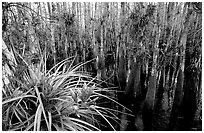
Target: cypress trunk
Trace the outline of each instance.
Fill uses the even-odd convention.
[[[182,129],[183,130],[190,130],[190,129],[192,125],[192,123],[194,119],[197,108],[196,96],[197,82],[196,77],[197,75],[195,73],[191,72],[192,73],[187,73],[186,76],[186,84],[184,92],[183,110],[184,122],[183,120],[184,125]]]
[[[136,98],[140,96],[141,94],[140,82],[141,76],[141,64],[139,63],[138,62],[135,69],[136,69],[135,75],[134,73],[135,77],[134,82],[134,98]]]
[[[140,67],[139,63],[135,62],[132,62],[132,65],[130,73],[128,80],[127,87],[126,85],[125,92],[125,105],[129,108],[131,108],[131,104],[135,103],[134,102],[135,95],[137,91],[137,88],[133,88],[135,87],[136,74],[138,74],[139,67]]]
[[[125,90],[126,82],[126,63],[125,56],[123,50],[121,50],[121,55],[119,55],[119,64],[118,68],[119,66],[118,71],[118,78],[120,90],[123,90],[121,91]]]
[[[169,130],[175,130],[176,122],[177,124],[177,119],[179,115],[180,109],[181,111],[181,105],[183,96],[183,92],[184,76],[184,72],[180,69],[178,74],[176,87],[175,94],[174,98],[173,105],[171,113],[169,126]]]
[[[136,62],[132,62],[131,67],[130,75],[129,76],[127,85],[125,89],[124,99],[123,104],[133,112],[136,117],[141,107],[140,101],[136,101],[136,96],[139,96],[140,88],[140,73],[141,67],[140,63]],[[136,130],[135,123],[135,117],[129,116],[124,117],[123,115],[123,118],[125,118],[129,121],[128,122],[125,130]],[[137,119],[139,123],[141,120],[141,119]],[[124,121],[123,119],[122,121]]]
[[[116,80],[117,80],[117,83],[119,87],[120,92],[118,92],[118,98],[120,103],[125,103],[124,100],[124,95],[123,91],[125,90],[126,84],[126,76],[127,78],[126,74],[127,76],[126,71],[126,61],[124,57],[124,52],[121,52],[121,55],[119,55],[118,71],[118,75],[116,76],[118,76]],[[123,110],[120,108],[119,106],[119,110]]]
[[[144,103],[143,112],[143,118],[144,130],[152,130],[152,113],[153,115],[152,111],[153,113],[154,104],[156,89],[156,76],[154,75],[152,76],[150,76],[149,81],[148,89]]]
[[[166,125],[165,118],[166,117],[165,114],[164,104],[166,104],[165,101],[166,101],[166,97],[167,93],[165,87],[166,89],[165,82],[165,65],[161,71],[161,74],[159,79],[158,88],[155,101],[155,105],[153,115],[154,116],[153,121],[153,130],[165,130]]]

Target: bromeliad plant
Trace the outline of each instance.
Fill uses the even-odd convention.
[[[114,126],[112,122],[118,123],[119,118],[115,115],[119,112],[113,108],[102,107],[100,103],[102,97],[106,99],[110,102],[109,103],[113,102],[121,106],[115,99],[105,95],[100,92],[104,92],[108,93],[114,91],[109,88],[102,88],[99,82],[95,79],[90,77],[87,73],[79,71],[79,68],[85,64],[80,64],[76,66],[72,67],[73,61],[69,59],[64,60],[59,63],[50,70],[46,72],[45,66],[43,62],[43,57],[38,65],[30,65],[21,57],[28,69],[24,70],[20,80],[16,77],[10,77],[10,83],[3,87],[4,92],[3,95],[2,112],[2,116],[3,130],[18,130],[22,131],[26,130],[33,131],[40,131],[44,130],[49,131],[55,130],[59,131],[70,130],[74,131],[83,130],[99,130],[105,124],[100,122],[101,119],[114,130],[115,130]]]

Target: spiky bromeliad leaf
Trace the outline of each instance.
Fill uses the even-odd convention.
[[[106,98],[109,100],[118,104],[115,99],[113,99],[105,95],[99,94],[103,91],[107,92],[111,91],[107,88],[103,90],[99,84],[101,81],[96,82],[95,83],[96,79],[91,77],[85,73],[78,71],[78,70],[84,63],[78,65],[74,67],[70,67],[67,70],[65,65],[68,60],[56,65],[55,73],[49,73],[43,75],[33,74],[36,76],[27,77],[28,85],[22,84],[28,91],[19,96],[7,99],[2,102],[5,107],[6,105],[17,101],[17,105],[24,99],[31,100],[35,104],[36,108],[35,113],[30,116],[26,116],[29,120],[23,121],[20,116],[25,116],[26,112],[26,109],[21,109],[18,105],[19,110],[14,112],[19,116],[19,122],[22,121],[18,125],[14,130],[22,129],[27,130],[33,130],[38,131],[43,129],[46,130],[73,130],[71,131],[80,130],[87,130],[85,131],[94,130],[101,130],[94,125],[99,123],[96,116],[100,116],[107,121],[108,124],[115,130],[111,122],[108,121],[109,118],[114,120],[114,113],[111,113],[111,109],[107,110],[102,107],[93,108],[101,97]],[[40,67],[38,67],[39,70],[32,70],[33,73],[41,71]],[[28,108],[25,102],[21,102],[25,104],[25,108]],[[60,67],[63,67],[63,71],[60,71]],[[35,80],[37,76],[41,79]],[[32,98],[38,99],[34,102]],[[26,127],[25,123],[30,123]],[[34,69],[30,66],[29,69]],[[29,88],[30,85],[33,88]],[[45,125],[41,124],[45,122]]]

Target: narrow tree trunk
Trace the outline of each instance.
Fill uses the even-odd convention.
[[[50,21],[50,26],[51,30],[50,28],[51,32],[51,46],[53,54],[54,64],[53,66],[55,66],[57,62],[56,59],[57,61],[56,57],[57,59],[57,53],[55,43],[55,36],[54,38],[55,29],[56,25],[53,19],[52,20],[52,15],[54,15],[53,11],[54,13],[54,11],[55,10],[51,9],[49,2],[48,1],[48,5],[49,13],[52,13],[48,15],[50,16],[51,20]],[[57,68],[53,69],[56,70],[56,69]],[[52,12],[50,11],[52,10]]]
[[[104,52],[106,48],[105,45],[105,36],[106,32],[105,28],[106,28],[105,24],[108,18],[107,19],[106,14],[109,12],[102,12],[103,10],[103,3],[101,3],[101,11],[102,9],[101,13],[102,11],[101,16],[102,14],[101,18],[102,16],[101,28],[100,33],[101,31],[100,35],[101,39],[100,50],[100,56],[99,60],[100,58],[99,62],[101,62],[101,69],[100,67],[101,71],[101,77],[104,81],[106,78],[105,63],[105,57]]]

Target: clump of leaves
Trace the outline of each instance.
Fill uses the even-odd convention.
[[[120,105],[116,100],[112,98],[101,93],[102,92],[108,93],[114,91],[109,88],[103,89],[100,85],[100,81],[95,83],[96,79],[92,78],[84,72],[79,71],[79,68],[85,64],[80,64],[76,66],[72,66],[73,62],[67,59],[62,61],[55,66],[49,71],[44,70],[44,64],[42,58],[38,66],[28,65],[28,69],[29,73],[22,76],[28,82],[21,82],[17,77],[13,77],[14,81],[18,81],[18,87],[13,87],[9,85],[4,85],[5,88],[10,88],[5,90],[14,90],[9,93],[3,96],[2,111],[2,116],[3,130],[18,130],[22,131],[26,130],[33,131],[39,131],[43,130],[50,131],[55,130],[60,131],[69,130],[74,131],[83,130],[87,131],[92,130],[100,130],[100,127],[104,125],[104,123],[100,123],[99,118],[101,118],[115,131],[113,124],[110,120],[117,124],[119,118],[114,114],[119,113],[116,109],[106,107],[102,107],[100,103],[101,98],[106,98],[109,102],[113,102]],[[55,72],[51,71],[55,68]],[[13,80],[9,81],[12,82]]]

